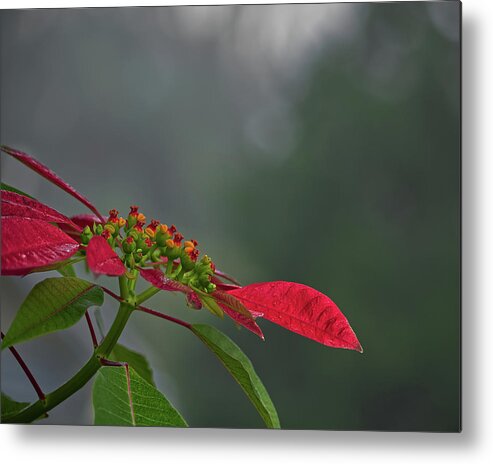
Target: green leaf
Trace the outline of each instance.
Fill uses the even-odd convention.
[[[15,414],[21,411],[27,407],[31,403],[23,402],[18,402],[14,400],[7,395],[2,392],[1,395],[1,415],[2,417]]]
[[[215,328],[211,326],[199,324],[194,324],[190,328],[212,352],[216,355],[233,377],[237,381],[257,410],[264,421],[268,428],[280,428],[280,424],[276,409],[267,391],[262,382],[256,373],[251,362],[248,358],[234,342],[221,332]]]
[[[155,386],[153,378],[153,373],[151,368],[147,360],[143,355],[128,348],[118,343],[113,349],[112,354],[111,352],[110,360],[121,362],[125,362],[129,364],[136,372],[139,375],[145,380],[152,385]]]
[[[82,318],[87,308],[93,305],[100,306],[104,300],[104,295],[101,288],[90,282],[72,277],[62,277],[60,278],[48,278],[36,285],[28,295],[22,304],[13,322],[2,343],[2,349],[40,336],[49,333],[65,329],[72,326]]]
[[[70,262],[58,268],[57,269],[57,270],[62,276],[67,277],[76,277],[76,273],[74,268],[72,264]]]
[[[225,317],[224,316],[224,312],[223,311],[213,298],[209,296],[204,293],[199,293],[201,294],[197,294],[198,297],[204,306],[213,314],[221,318]]]
[[[132,367],[124,366],[120,367],[102,367],[96,376],[93,388],[93,404],[95,415],[94,425],[152,426],[187,427],[186,422],[180,414],[160,392],[138,375]]]
[[[13,192],[33,199],[35,198],[16,188],[5,183],[1,182],[1,190],[4,190]]]

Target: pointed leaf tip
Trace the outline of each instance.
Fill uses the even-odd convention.
[[[346,318],[333,301],[327,296],[308,286],[296,283],[280,281],[257,283],[227,292],[241,300],[249,310],[263,312],[263,317],[281,326],[298,334],[316,341],[330,347],[348,349],[362,352],[362,348],[355,334]]]
[[[32,198],[10,191],[3,191],[1,197],[1,217],[14,216],[31,219],[36,219],[59,224],[63,224],[77,233],[79,233],[83,230],[69,218],[50,207]]]
[[[95,206],[84,196],[77,191],[69,184],[61,178],[53,171],[33,157],[25,153],[15,149],[3,145],[0,146],[0,150],[13,157],[27,166],[75,198],[87,207],[102,220],[104,220]]]
[[[189,294],[193,293],[193,290],[187,286],[168,277],[159,269],[151,269],[139,268],[140,274],[146,282],[147,281],[155,287],[165,291],[177,291],[181,292],[185,294]]]
[[[112,276],[119,276],[125,274],[125,268],[121,260],[105,239],[101,236],[95,236],[90,240],[86,250],[87,263],[89,267],[94,274],[102,274]]]

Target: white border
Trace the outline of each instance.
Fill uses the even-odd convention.
[[[493,454],[493,373],[490,347],[493,327],[493,308],[490,288],[493,284],[492,272],[488,273],[493,262],[493,248],[489,239],[493,234],[492,208],[493,202],[493,147],[491,141],[492,124],[488,117],[493,104],[492,94],[493,78],[493,2],[489,0],[464,0],[463,5],[463,314],[463,434],[433,434],[365,432],[320,432],[213,430],[119,429],[115,428],[18,426],[0,425],[0,454],[2,462],[65,463],[69,460],[71,464],[109,462],[141,463],[150,461],[167,463],[210,462],[307,464],[311,462],[401,464],[421,462],[470,464],[491,462]],[[44,8],[90,6],[129,6],[193,4],[261,3],[245,0],[240,2],[216,1],[121,1],[4,0],[0,8]]]

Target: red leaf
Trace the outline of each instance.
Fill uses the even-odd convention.
[[[125,273],[125,269],[124,265],[119,257],[104,238],[100,236],[94,236],[90,240],[86,249],[87,264],[94,274],[103,274],[111,276],[119,276]]]
[[[254,320],[246,317],[244,315],[237,312],[233,310],[229,307],[220,301],[216,300],[216,301],[226,314],[237,323],[243,326],[260,337],[263,341],[265,338],[260,328]]]
[[[71,217],[72,222],[76,224],[81,230],[88,226],[92,229],[93,223],[99,224],[103,223],[96,215],[92,214],[82,214],[76,215]],[[68,227],[61,223],[60,227],[63,231],[73,238],[79,242],[81,239],[80,232],[75,232],[72,228]],[[107,221],[107,217],[103,217],[105,224]]]
[[[192,308],[198,310],[202,308],[202,303],[196,293],[192,292],[186,294],[187,305]]]
[[[47,222],[36,219],[31,219],[12,216],[2,218],[1,244],[2,248],[1,264],[2,268],[2,275],[24,275],[36,269],[66,260],[78,251],[80,245],[58,228]]]
[[[248,309],[265,313],[263,317],[294,332],[330,347],[350,349],[362,352],[362,348],[356,336],[345,317],[333,301],[325,295],[312,288],[302,284],[281,281],[257,283],[227,292],[241,300]]]
[[[186,294],[194,292],[189,287],[181,283],[167,277],[161,270],[157,269],[145,269],[141,268],[140,271],[141,276],[155,287],[159,288],[166,291],[179,291]]]
[[[91,230],[94,223],[98,224],[107,222],[108,217],[104,216],[102,217],[103,221],[97,216],[93,214],[81,214],[73,216],[69,218],[83,230],[86,226],[90,226]]]
[[[238,299],[229,293],[218,290],[216,290],[212,295],[218,304],[220,302],[225,305],[226,305],[231,309],[239,313],[243,314],[246,318],[251,319],[254,317],[259,317],[263,316],[263,313],[256,311],[251,311],[245,307],[245,305]]]
[[[15,158],[54,184],[68,193],[86,206],[102,220],[104,219],[94,205],[86,198],[78,192],[49,168],[28,154],[19,151],[6,146],[0,146],[0,150],[4,151],[7,154]]]
[[[2,191],[1,200],[1,212],[2,218],[8,216],[16,216],[31,219],[36,219],[59,224],[65,224],[80,234],[82,229],[77,225],[73,223],[70,219],[57,211],[34,199],[8,191]]]

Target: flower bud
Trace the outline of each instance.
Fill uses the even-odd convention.
[[[89,226],[85,226],[81,234],[81,240],[82,244],[87,245],[92,237],[93,237],[93,234]]]
[[[162,247],[166,245],[166,241],[171,238],[171,236],[168,232],[168,228],[166,224],[161,224],[157,229],[155,237],[156,242],[158,246]]]
[[[108,234],[114,235],[116,231],[116,229],[114,225],[109,223],[104,226],[104,230],[106,230],[110,233]]]
[[[130,206],[130,212],[127,219],[127,227],[130,228],[134,227],[136,225],[138,214],[139,216],[138,209],[140,207],[133,205],[135,206]]]
[[[113,209],[109,211],[109,217],[108,222],[113,223],[118,223],[118,216],[119,212],[115,209]]]
[[[137,245],[133,237],[129,236],[122,242],[122,247],[125,254],[129,254],[134,252],[136,250],[137,246]]]
[[[102,232],[101,235],[104,238],[108,240],[110,237],[111,239],[111,234],[109,230],[105,228]]]
[[[142,250],[143,252],[147,252],[152,246],[153,245],[149,238],[146,234],[142,234],[137,241],[137,248]]]

